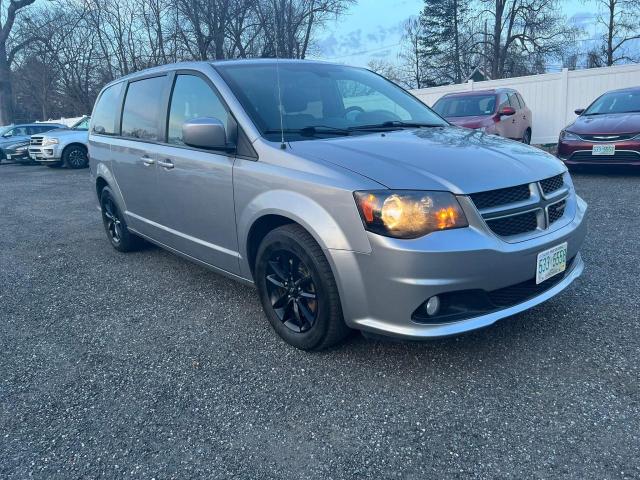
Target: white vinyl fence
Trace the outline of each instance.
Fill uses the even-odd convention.
[[[640,87],[640,63],[610,67],[572,71],[565,69],[561,72],[522,77],[451,85],[415,90],[411,92],[431,107],[442,96],[447,93],[507,87],[519,90],[533,114],[532,135],[532,143],[538,144],[557,143],[559,131],[576,118],[574,109],[587,107],[593,100],[606,91],[634,86]]]

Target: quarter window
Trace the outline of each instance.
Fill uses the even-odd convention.
[[[122,115],[122,136],[135,138],[152,141],[159,141],[162,91],[167,77],[161,76],[131,82],[128,87]]]
[[[206,117],[215,118],[221,121],[229,132],[228,123],[229,115],[222,102],[206,81],[195,75],[181,74],[176,76],[171,102],[168,127],[168,142],[172,144],[183,145],[182,128],[185,122],[192,119]]]
[[[122,82],[111,86],[103,91],[94,109],[92,120],[92,126],[91,130],[95,133],[109,135],[116,135],[116,120],[119,109],[119,101],[123,85]]]
[[[509,99],[511,106],[517,110],[519,110],[521,107],[518,99],[516,95],[517,94],[509,94]]]

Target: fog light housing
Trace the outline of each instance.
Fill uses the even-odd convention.
[[[433,316],[437,314],[439,312],[440,308],[440,299],[437,295],[428,299],[425,305],[425,308],[426,312],[429,316]]]

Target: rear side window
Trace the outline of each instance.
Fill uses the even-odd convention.
[[[168,132],[168,143],[179,145],[183,145],[182,132],[182,127],[185,122],[192,119],[206,117],[216,118],[224,124],[228,133],[228,113],[221,101],[206,81],[195,75],[181,74],[176,76],[174,88],[172,95],[169,117]]]
[[[516,94],[522,108],[526,107],[526,105],[522,96],[518,93]]]
[[[510,95],[509,93],[509,99],[511,106],[517,110],[521,108],[521,106],[518,99],[516,94],[515,93],[511,93]]]
[[[165,84],[166,76],[160,76],[131,82],[128,87],[123,109],[122,118],[122,136],[135,138],[152,141],[159,141],[160,129],[161,103],[163,89]]]
[[[111,86],[103,91],[94,109],[92,120],[92,131],[97,134],[116,135],[116,120],[119,109],[119,100],[123,86],[122,82]]]

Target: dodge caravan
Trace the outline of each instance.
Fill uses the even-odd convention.
[[[93,111],[89,135],[90,166],[106,233],[113,247],[123,253],[137,249],[143,239],[244,283],[255,285],[269,322],[284,340],[300,349],[319,350],[341,342],[352,330],[419,340],[456,334],[487,326],[553,298],[584,271],[580,251],[585,235],[585,202],[577,195],[566,167],[557,158],[522,143],[451,125],[402,88],[365,69],[308,61],[243,60],[239,61],[185,63],[152,68],[109,83],[101,92]]]

